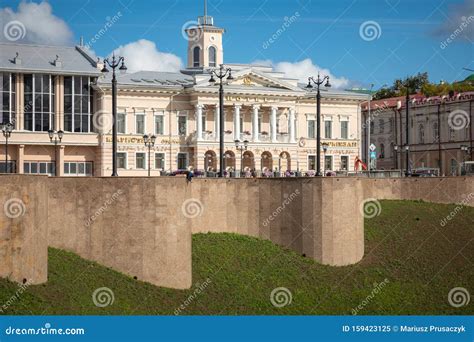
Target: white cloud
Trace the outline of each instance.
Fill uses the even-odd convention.
[[[144,71],[159,71],[176,72],[180,70],[183,64],[180,58],[174,54],[162,52],[159,51],[155,43],[148,40],[142,39],[137,41],[121,46],[114,51],[115,55],[119,55],[125,57],[126,62],[125,63],[129,71],[129,72]]]
[[[44,1],[40,3],[33,3],[21,2],[18,7],[16,12],[10,8],[6,8],[0,9],[0,41],[11,41],[19,43],[36,43],[50,45],[68,45],[72,42],[73,34],[65,21],[55,16],[52,12],[52,8],[50,4]]]
[[[328,69],[322,68],[312,62],[309,58],[295,63],[287,62],[283,62],[275,63],[270,60],[258,60],[252,63],[253,64],[263,65],[268,66],[273,66],[275,71],[284,73],[287,77],[292,78],[298,79],[300,82],[304,83],[308,81],[308,77],[311,76],[317,77],[318,72],[323,76],[329,75],[331,84],[335,88],[347,88],[349,85],[349,80],[345,78],[340,78],[333,75]]]

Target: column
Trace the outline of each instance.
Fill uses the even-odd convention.
[[[16,173],[21,174],[25,173],[24,172],[23,163],[24,165],[24,149],[25,145],[18,145],[18,149],[16,167]]]
[[[239,140],[241,139],[240,135],[241,131],[240,122],[240,112],[241,106],[239,105],[235,105],[234,108],[234,140]]]
[[[220,129],[220,107],[218,103],[215,108],[215,112],[214,116],[215,122],[215,130],[214,128],[215,141],[219,141]]]
[[[201,105],[197,105],[195,106],[196,110],[196,116],[195,114],[196,122],[196,137],[198,141],[202,140],[203,136],[202,135],[202,114],[203,106]]]
[[[289,142],[291,143],[295,143],[295,111],[292,107],[289,111]]]
[[[252,126],[252,130],[253,140],[254,142],[258,142],[259,140],[259,131],[258,126],[259,110],[260,106],[258,105],[254,105],[253,107]]]
[[[58,151],[56,152],[59,160],[56,160],[56,166],[57,176],[60,177],[64,176],[64,163],[65,157],[64,159],[65,153],[65,146],[63,145],[59,145],[58,147],[57,145]]]
[[[277,141],[277,114],[278,108],[276,107],[272,107],[271,110],[271,139],[272,143],[278,142]]]

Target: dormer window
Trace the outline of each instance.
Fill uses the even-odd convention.
[[[201,50],[199,46],[196,46],[193,50],[193,66],[195,67],[199,67],[200,65],[200,54]]]

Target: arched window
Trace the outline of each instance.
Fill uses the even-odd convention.
[[[383,143],[381,144],[380,145],[380,159],[384,159],[385,157],[385,147]]]
[[[193,50],[193,66],[195,67],[199,67],[200,65],[200,54],[201,50],[199,46],[196,46]]]
[[[439,131],[438,122],[434,122],[433,125],[433,139],[436,143],[438,141],[439,137]]]
[[[209,66],[212,67],[216,67],[217,62],[216,61],[216,57],[217,53],[216,48],[211,46],[209,49]]]

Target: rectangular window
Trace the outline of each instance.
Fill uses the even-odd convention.
[[[333,157],[331,156],[325,156],[325,170],[327,171],[332,170],[333,166],[332,165]]]
[[[348,126],[349,122],[347,121],[341,121],[341,138],[344,139],[348,139]]]
[[[8,163],[5,163],[5,161],[0,161],[0,173],[16,173],[16,161],[10,161],[9,159]],[[25,173],[27,173],[26,171]]]
[[[16,100],[15,102],[16,78],[14,74],[4,73],[0,73],[0,125],[4,125],[9,123],[15,126]]]
[[[117,113],[117,133],[124,134],[126,133],[126,114],[124,113]]]
[[[53,162],[44,162],[28,161],[23,163],[23,169],[25,174],[39,174],[53,176],[55,173],[55,163]]]
[[[136,117],[136,134],[145,134],[145,115],[143,114],[137,114]]]
[[[164,170],[165,168],[165,154],[163,153],[156,153],[155,156],[155,169],[160,170]]]
[[[91,81],[89,77],[81,76],[64,76],[64,129],[69,132],[86,133],[93,131],[94,127],[92,127],[92,93],[90,85]]]
[[[202,127],[202,131],[205,132],[206,130],[206,125],[207,127],[206,123],[207,119],[206,121],[206,115],[202,115],[202,122],[201,120]]]
[[[325,121],[325,138],[328,139],[332,139],[332,121]]]
[[[64,165],[64,174],[67,176],[79,176],[77,177],[93,176],[93,162],[65,162]]]
[[[24,75],[24,101],[25,105],[24,112],[24,126],[25,130],[34,131],[47,131],[54,128],[54,114],[55,110],[54,105],[54,100],[55,96],[54,89],[54,79],[51,75],[32,74],[28,75]]]
[[[187,116],[183,115],[179,115],[178,118],[178,134],[181,135],[187,135]]]
[[[307,121],[308,125],[308,138],[311,139],[312,139],[316,138],[316,121],[314,120],[309,120]]]
[[[146,167],[146,153],[139,152],[141,153],[136,153],[136,169],[145,169]]]
[[[260,114],[258,117],[258,133],[261,133],[262,131],[262,117]]]
[[[126,169],[127,167],[127,154],[123,152],[118,152],[117,155],[117,167],[120,169]]]
[[[348,170],[349,161],[349,157],[347,156],[341,156],[341,164],[340,169],[346,171]]]
[[[178,153],[177,159],[178,169],[181,170],[185,170],[188,168],[187,153]]]
[[[385,120],[383,119],[379,119],[379,132],[380,134],[384,134],[385,130]]]
[[[312,155],[308,156],[308,170],[316,170],[316,156]]]
[[[164,135],[164,115],[156,115],[155,118],[155,134],[158,135]]]

